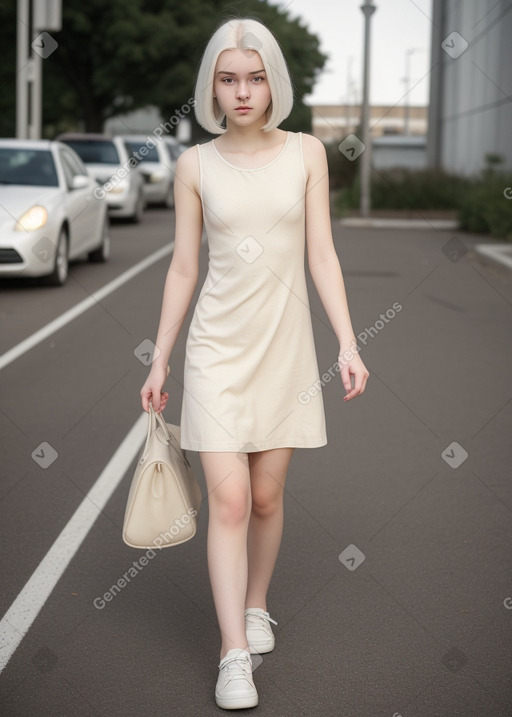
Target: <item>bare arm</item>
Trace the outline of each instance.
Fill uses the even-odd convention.
[[[306,232],[309,269],[320,298],[339,342],[339,355],[342,381],[347,392],[344,401],[363,393],[369,373],[357,352],[357,344],[351,321],[343,276],[339,261],[333,243],[330,217],[328,168],[325,150],[321,142],[310,135],[303,135],[304,158],[308,177],[306,193]],[[351,385],[350,374],[355,376],[354,389]]]
[[[165,282],[159,326],[156,341],[156,350],[150,373],[141,391],[142,404],[145,411],[149,410],[150,399],[155,410],[160,412],[164,409],[168,399],[168,393],[161,391],[167,375],[167,368],[170,357],[191,302],[198,278],[198,262],[203,222],[201,201],[199,195],[199,172],[197,149],[193,147],[182,154],[177,163],[174,183],[176,222],[174,251]]]

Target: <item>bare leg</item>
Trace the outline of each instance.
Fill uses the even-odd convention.
[[[251,509],[251,498],[249,466],[246,454],[226,452],[200,452],[200,457],[207,484],[209,499],[209,518],[207,544],[207,556],[211,586],[222,639],[220,659],[232,648],[248,648],[244,617],[244,603],[247,587],[247,532]]]
[[[266,610],[266,597],[278,555],[282,536],[283,524],[283,495],[286,476],[289,464],[293,454],[293,447],[275,449],[248,454],[249,458],[252,499],[252,509],[248,531],[248,580],[245,607],[259,607]]]

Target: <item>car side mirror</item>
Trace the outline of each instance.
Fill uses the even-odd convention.
[[[90,182],[90,179],[88,175],[75,175],[72,180],[71,189],[75,190],[78,189],[82,189],[89,186]]]

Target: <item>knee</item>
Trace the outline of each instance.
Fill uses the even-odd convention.
[[[242,489],[221,491],[218,489],[209,497],[210,505],[210,512],[213,512],[216,519],[226,526],[237,526],[247,521],[250,513],[250,502],[248,490]]]
[[[278,511],[282,509],[282,502],[283,494],[281,489],[276,490],[276,487],[272,486],[268,486],[266,487],[253,489],[252,494],[252,513],[261,518],[266,518],[275,515]]]

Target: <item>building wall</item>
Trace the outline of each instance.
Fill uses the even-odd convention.
[[[411,170],[423,170],[426,166],[426,142],[425,137],[412,137],[398,136],[394,137],[388,136],[374,138],[372,143],[371,164],[372,168],[379,170],[385,170],[397,168],[401,168]]]
[[[478,174],[486,165],[485,154],[501,154],[504,160],[503,168],[512,169],[512,45],[512,3],[508,0],[493,2],[482,0],[433,0],[432,64],[428,142],[428,161],[431,166],[439,166],[448,171],[468,175]],[[441,45],[454,31],[464,38],[452,37],[448,53]],[[459,54],[466,41],[469,47]]]
[[[162,120],[158,108],[152,106],[148,106],[119,116],[108,119],[104,124],[103,129],[105,133],[110,135],[123,134],[150,134],[159,124]]]
[[[361,105],[313,105],[312,110],[312,130],[314,135],[325,143],[334,142],[341,142],[348,134],[357,133],[361,112]],[[372,137],[378,137],[384,134],[403,134],[405,121],[403,106],[383,106],[375,105],[370,107],[370,129]],[[425,135],[427,131],[427,108],[423,106],[411,106],[409,110],[409,131],[411,135]]]

